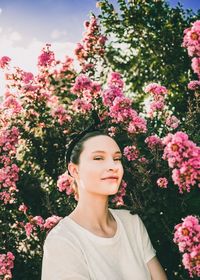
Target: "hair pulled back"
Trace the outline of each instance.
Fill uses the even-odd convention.
[[[84,143],[89,139],[96,136],[100,136],[102,135],[111,137],[103,131],[97,130],[95,131],[89,132],[80,139],[74,147],[71,154],[70,159],[71,162],[75,164],[79,164],[80,156],[80,155],[82,152],[84,148]]]

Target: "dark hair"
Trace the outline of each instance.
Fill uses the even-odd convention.
[[[102,135],[110,137],[108,134],[103,131],[97,130],[95,131],[89,132],[80,139],[74,147],[71,153],[70,160],[71,162],[75,164],[79,164],[80,156],[80,155],[83,150],[83,146],[86,141],[91,138],[96,136],[100,136]]]

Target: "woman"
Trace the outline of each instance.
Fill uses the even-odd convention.
[[[76,208],[71,214],[60,221],[51,231],[45,240],[42,270],[42,280],[152,280],[167,280],[166,276],[162,268],[155,255],[155,251],[152,246],[144,225],[138,215],[131,215],[128,210],[115,210],[108,208],[108,196],[116,194],[123,176],[122,155],[118,145],[112,138],[99,131],[87,133],[74,146],[70,154],[70,162],[67,167],[70,174],[74,179],[74,182],[77,187],[77,198],[78,202]]]

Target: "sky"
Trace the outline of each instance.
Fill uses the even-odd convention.
[[[88,19],[90,12],[98,14],[99,10],[96,6],[96,0],[0,0],[0,57],[5,55],[11,57],[13,64],[22,68],[26,71],[36,72],[37,58],[43,46],[47,43],[51,43],[52,47],[56,54],[56,58],[61,59],[66,55],[73,57],[73,51],[77,42],[80,42],[84,31],[83,22]],[[170,0],[167,2],[172,6],[176,6],[179,1],[182,4],[184,8],[190,8],[195,11],[200,8],[200,0],[184,0],[180,1]],[[1,96],[4,85],[2,77],[2,73],[0,73],[0,94]],[[114,4],[116,4],[117,0],[109,0]]]

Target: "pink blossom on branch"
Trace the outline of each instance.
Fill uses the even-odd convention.
[[[167,91],[166,87],[160,85],[160,84],[155,83],[151,83],[145,87],[144,91],[147,93],[149,93],[153,95],[154,96],[165,96],[163,95],[167,94],[168,91]]]
[[[166,124],[167,126],[173,128],[171,129],[176,129],[179,125],[180,121],[179,120],[176,116],[172,115],[170,116],[168,116],[166,120]]]
[[[157,148],[157,149],[161,149],[163,148],[163,144],[161,138],[156,135],[150,135],[152,136],[148,136],[145,140],[145,143],[147,143],[148,148],[152,150],[153,150]]]
[[[168,161],[169,167],[173,168],[172,173],[172,178],[175,184],[179,185],[179,190],[181,194],[185,190],[189,192],[192,186],[197,185],[200,187],[200,148],[193,142],[188,139],[188,135],[185,133],[180,131],[174,134],[169,134],[163,138],[163,144],[166,145],[164,149],[163,159]]]
[[[200,225],[198,217],[190,215],[183,219],[182,218],[182,223],[176,225],[174,229],[175,230],[174,235],[173,241],[177,244],[180,252],[183,253],[183,257],[182,261],[185,268],[189,271],[190,277],[196,276],[199,277],[200,275],[200,264],[199,260],[200,256]]]
[[[124,156],[129,160],[127,161],[132,161],[136,160],[139,156],[139,151],[135,145],[131,145],[133,146],[127,146],[125,147],[123,152]]]
[[[126,194],[126,190],[127,184],[125,181],[122,181],[122,182],[119,189],[117,194],[116,194],[112,200],[112,202],[116,204],[116,206],[122,206],[124,205],[124,201],[123,198]]]
[[[52,228],[63,218],[55,215],[52,215],[52,216],[46,219],[44,223],[44,228],[48,230],[52,229]]]
[[[196,80],[189,82],[188,87],[188,89],[193,90],[200,90],[200,81],[199,80]]]
[[[11,269],[13,269],[14,265],[14,260],[15,258],[12,252],[7,252],[7,254],[0,254],[0,278],[3,279],[12,279],[12,276]]]
[[[196,73],[199,77],[200,79],[200,57],[194,57],[192,60],[192,68],[195,74]]]
[[[28,207],[23,203],[19,206],[18,210],[24,213],[25,215],[28,209]]]
[[[117,87],[112,87],[108,89],[107,89],[102,92],[102,100],[104,105],[107,106],[111,106],[113,105],[113,101],[114,101],[116,97],[123,97],[124,95],[122,91]]]
[[[122,79],[122,77],[120,73],[118,72],[111,72],[108,76],[107,81],[107,85],[110,87],[116,87],[120,89],[123,89],[124,83]]]
[[[168,182],[168,180],[164,177],[162,177],[157,180],[157,185],[161,188],[167,188]]]
[[[49,50],[50,44],[47,44],[45,49],[44,47],[42,50],[42,52],[38,58],[38,66],[41,67],[47,67],[51,65],[52,65],[52,64],[55,60],[54,54],[53,52]]]
[[[182,46],[186,48],[187,48],[189,56],[200,56],[200,20],[198,20],[193,23],[192,22],[192,27],[188,28],[184,30],[184,37]]]
[[[0,68],[4,69],[7,67],[5,66],[9,66],[8,65],[11,60],[8,56],[4,56],[0,58]]]
[[[67,195],[69,195],[73,193],[73,190],[71,186],[73,182],[73,178],[71,177],[67,171],[66,172],[59,176],[57,183],[57,186],[60,192],[66,192]]]

